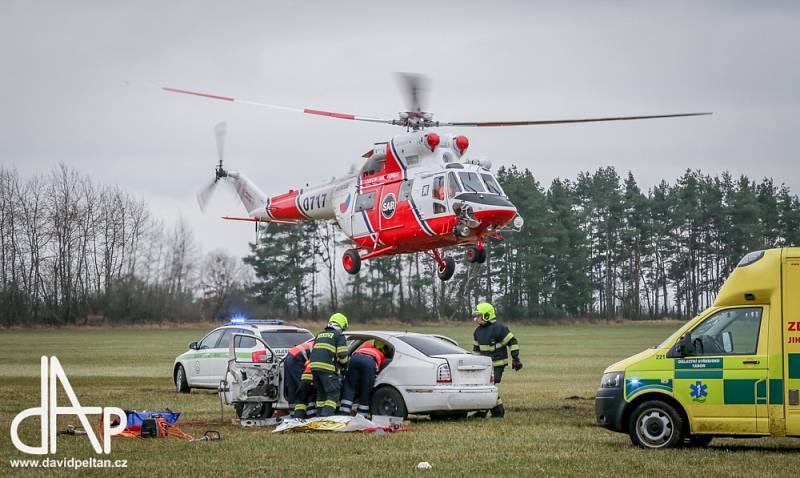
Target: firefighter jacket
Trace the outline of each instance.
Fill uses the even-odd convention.
[[[504,367],[508,365],[508,354],[510,350],[512,358],[517,359],[519,356],[519,347],[518,342],[507,326],[495,320],[493,320],[484,325],[477,326],[474,332],[473,352],[478,353],[481,355],[491,357],[494,367]]]
[[[348,361],[346,338],[338,328],[328,326],[316,336],[314,345],[311,351],[310,358],[310,365],[312,370],[331,372],[335,373],[345,367]]]

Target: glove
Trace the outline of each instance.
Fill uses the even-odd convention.
[[[523,368],[523,365],[519,358],[513,358],[512,361],[512,368],[514,371],[518,371]]]

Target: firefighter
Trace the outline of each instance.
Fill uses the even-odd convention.
[[[383,341],[375,339],[373,344],[369,342],[364,343],[361,347],[352,354],[343,388],[340,411],[347,416],[354,410],[360,415],[368,415],[374,385],[377,374],[380,370],[385,358]]]
[[[474,332],[473,351],[482,355],[491,357],[494,371],[494,384],[500,384],[504,370],[508,363],[508,355],[510,351],[512,359],[512,370],[519,371],[523,366],[519,357],[519,346],[517,340],[507,326],[497,321],[494,307],[486,302],[478,303],[473,312],[473,319],[478,326]],[[502,401],[499,396],[495,407],[491,409],[491,417],[501,418],[505,415]],[[485,411],[479,415],[485,416]]]
[[[314,417],[316,413],[315,401],[316,397],[316,390],[314,386],[310,360],[306,360],[304,368],[300,377],[300,384],[297,390],[296,397],[296,402],[293,408],[292,417],[302,419]]]
[[[288,352],[284,360],[284,394],[289,405],[292,410],[297,402],[297,396],[298,390],[301,384],[301,378],[306,362],[308,361],[310,352],[314,344],[314,340],[312,339],[291,348]]]
[[[342,333],[347,329],[348,323],[347,319],[342,313],[334,313],[330,318],[328,324],[315,338],[315,343],[310,356],[310,366],[317,395],[316,409],[320,417],[330,416],[334,414],[340,398],[341,386],[340,375],[345,376],[348,360],[346,339]]]

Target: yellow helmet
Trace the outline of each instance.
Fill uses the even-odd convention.
[[[333,323],[339,326],[342,331],[346,330],[348,326],[348,321],[347,317],[343,314],[337,312],[332,315],[329,320],[329,324]]]
[[[484,321],[489,321],[494,320],[496,317],[495,310],[493,306],[487,302],[483,302],[476,305],[472,315],[476,316],[480,315]]]

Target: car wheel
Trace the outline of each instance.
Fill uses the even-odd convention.
[[[380,388],[374,392],[371,405],[371,415],[380,415],[401,417],[405,419],[407,416],[407,409],[402,396],[396,389],[387,386]]]
[[[175,374],[175,381],[176,391],[179,393],[190,393],[191,389],[189,385],[185,370],[182,365],[178,365]]]
[[[659,449],[680,446],[683,442],[683,421],[679,413],[668,403],[658,400],[651,400],[640,404],[631,414],[628,425],[629,434],[632,442],[637,446],[648,449]]]
[[[266,419],[271,417],[274,411],[272,402],[250,403],[237,402],[233,404],[238,418],[243,419]]]
[[[709,445],[713,439],[713,436],[707,435],[691,435],[683,438],[683,445],[687,447],[705,447]]]

